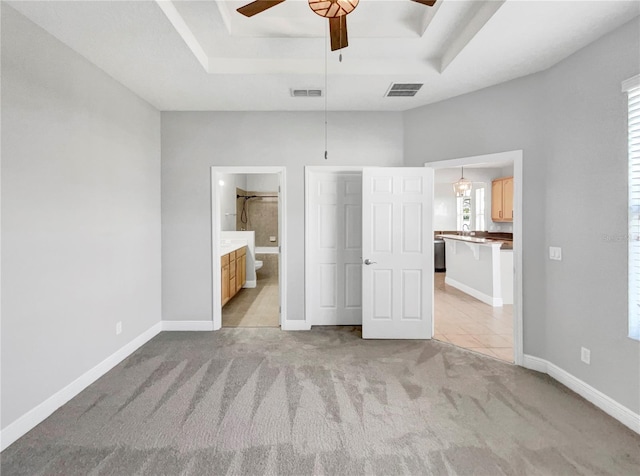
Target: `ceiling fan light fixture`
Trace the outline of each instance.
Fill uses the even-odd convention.
[[[457,197],[470,196],[472,188],[472,182],[469,180],[464,178],[464,169],[462,166],[461,178],[457,181],[452,184]]]
[[[348,36],[347,32],[346,15],[350,14],[357,6],[360,0],[308,0],[309,7],[318,15],[329,20],[331,45],[331,51],[335,51],[344,48],[348,46]],[[247,17],[251,17],[275,6],[286,0],[256,0],[237,9],[237,12]],[[437,0],[411,0],[427,6],[433,6]]]
[[[357,6],[360,0],[308,0],[309,6],[316,14],[325,18],[336,18],[350,14]]]

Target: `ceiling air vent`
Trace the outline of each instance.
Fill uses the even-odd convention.
[[[385,97],[414,97],[423,85],[423,83],[393,83],[386,93]]]
[[[323,95],[322,89],[291,89],[291,96],[294,97],[322,97]]]

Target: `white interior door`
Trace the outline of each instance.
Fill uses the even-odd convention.
[[[310,175],[308,197],[310,202],[309,215],[307,264],[310,268],[310,292],[307,293],[309,317],[312,325],[358,325],[362,323],[361,291],[362,221],[362,176],[360,172],[332,171],[328,172],[315,172]]]
[[[433,170],[426,168],[385,168],[363,168],[363,179],[362,304],[362,332],[364,338],[399,339],[428,339],[432,337],[433,321],[433,245],[432,226]]]

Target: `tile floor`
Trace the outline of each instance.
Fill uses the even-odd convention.
[[[506,361],[513,362],[513,305],[507,305],[494,308],[452,287],[445,284],[445,273],[435,273],[435,304],[435,329],[434,338],[441,341],[450,343],[464,348]]]
[[[264,265],[257,273],[258,277],[256,288],[242,288],[222,309],[222,327],[279,327],[279,300],[278,277],[278,254],[260,254],[255,257],[263,261]]]

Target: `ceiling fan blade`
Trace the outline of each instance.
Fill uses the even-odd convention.
[[[330,35],[331,43],[331,51],[333,51],[344,48],[348,46],[347,26],[346,19],[346,15],[333,18],[329,18]]]
[[[245,16],[250,17],[262,12],[281,3],[286,0],[257,0],[244,6],[237,9],[237,13],[238,12]]]
[[[436,2],[436,0],[411,0],[413,1],[430,7],[434,5]]]

